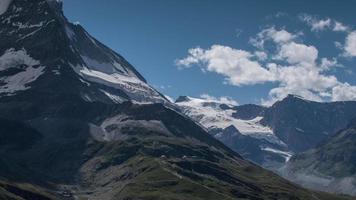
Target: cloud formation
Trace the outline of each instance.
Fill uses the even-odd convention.
[[[356,56],[356,31],[354,31],[350,33],[347,37],[345,42],[345,46],[344,49],[347,56],[354,57]]]
[[[349,27],[345,25],[340,22],[333,19],[327,18],[321,19],[315,16],[314,16],[307,14],[301,14],[300,16],[299,14],[299,19],[304,22],[311,27],[311,31],[316,32],[327,30],[330,30],[338,32],[346,32],[350,31],[350,27]]]
[[[254,55],[249,52],[244,50],[236,49],[227,46],[219,45],[214,45],[210,48],[205,50],[199,47],[190,49],[186,58],[178,60],[176,64],[182,67],[190,67],[197,64],[205,71],[214,72],[218,74],[222,75],[226,78],[226,82],[230,84],[238,86],[259,84],[268,81],[273,81],[273,75],[266,69],[261,66],[257,61],[253,60]]]
[[[217,103],[221,104],[225,104],[234,106],[238,106],[239,104],[238,102],[234,100],[230,97],[226,96],[219,97],[215,97],[208,94],[203,94],[199,96],[201,97],[200,98],[208,101]]]
[[[184,67],[191,67],[195,65],[199,66],[204,71],[213,72],[224,76],[227,82],[232,85],[239,86],[259,84],[269,82],[277,84],[277,87],[271,89],[267,98],[262,100],[263,104],[269,105],[284,98],[289,94],[293,94],[298,95],[310,100],[319,101],[333,101],[356,100],[356,86],[341,82],[333,75],[329,74],[329,70],[340,65],[336,58],[319,58],[319,51],[315,46],[302,43],[297,41],[301,33],[291,33],[284,29],[277,29],[274,27],[270,27],[263,30],[249,41],[257,50],[253,52],[221,45],[214,45],[207,49],[203,49],[199,47],[190,49],[187,57],[177,61],[177,65]],[[345,50],[351,56],[356,56],[356,32],[351,32],[346,41]],[[329,26],[326,21],[314,26],[314,29],[320,30],[324,27]],[[270,42],[275,50],[267,52],[264,47],[266,42]]]

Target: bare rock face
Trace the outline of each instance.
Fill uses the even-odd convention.
[[[286,177],[310,188],[326,191],[345,194],[356,195],[356,157],[354,153],[356,150],[356,124],[354,119],[346,128],[340,131],[330,139],[317,147],[306,152],[294,156],[283,170],[283,174]]]

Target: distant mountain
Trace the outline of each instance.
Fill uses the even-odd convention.
[[[322,103],[309,101],[297,96],[290,95],[281,101],[277,102],[265,111],[261,123],[272,128],[277,137],[279,138],[288,145],[289,149],[294,152],[302,152],[314,147],[321,142],[327,139],[338,131],[344,128],[356,115],[356,101],[353,101]]]
[[[264,107],[256,105],[242,105],[240,106],[228,105],[212,100],[200,99],[189,97],[179,97],[176,102],[182,112],[199,123],[209,131],[209,133],[240,154],[244,157],[267,168],[275,170],[282,166],[293,154],[302,152],[312,148],[331,137],[337,131],[343,128],[352,118],[356,117],[356,102],[342,102],[322,103],[309,101],[294,95],[289,95],[284,99],[275,103],[270,107]]]
[[[204,129],[189,118],[175,111],[170,103],[147,83],[143,77],[122,57],[90,36],[81,26],[69,23],[63,15],[61,0],[13,0],[0,17],[0,199],[43,200],[53,199],[70,200],[74,199],[123,200],[174,199],[186,200],[249,199],[349,199],[317,192],[309,191],[293,184],[280,177],[249,162],[207,133]],[[244,121],[235,121],[246,125],[246,132],[253,128],[269,134],[271,130],[258,123],[258,119],[252,118],[249,124]]]
[[[349,124],[347,128],[341,131],[331,138],[331,139],[315,148],[304,153],[295,155],[287,164],[283,172],[286,177],[308,187],[320,190],[356,195],[356,154],[355,156],[356,148],[356,120],[353,120],[353,122]]]
[[[180,109],[180,111],[196,121],[208,130],[210,134],[221,141],[232,149],[240,154],[244,157],[265,167],[275,168],[277,164],[279,167],[291,156],[287,151],[287,145],[283,142],[274,134],[272,129],[267,126],[262,125],[260,122],[267,108],[256,105],[246,105],[238,106],[225,104],[217,101],[182,96],[177,99],[176,103]]]

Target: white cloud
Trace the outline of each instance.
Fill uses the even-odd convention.
[[[334,44],[337,49],[339,49],[343,50],[344,47],[343,46],[340,42],[336,41],[335,40]]]
[[[306,14],[303,14],[299,16],[300,19],[305,22],[310,26],[312,31],[320,31],[324,30],[328,28],[332,25],[332,23],[331,19],[328,18],[324,19],[319,19],[310,15]]]
[[[350,28],[347,26],[341,23],[342,22],[335,21],[334,24],[333,31],[345,32],[349,31]]]
[[[276,29],[272,28],[268,29],[267,30],[267,36],[271,38],[274,42],[279,43],[289,42],[289,41],[293,40],[296,36],[282,29],[282,30],[277,31]]]
[[[237,86],[252,85],[269,82],[277,84],[277,86],[269,91],[269,95],[266,99],[262,99],[262,104],[269,105],[284,98],[289,94],[298,95],[310,100],[319,101],[335,101],[356,100],[356,87],[339,81],[336,76],[330,73],[331,68],[343,66],[337,62],[337,58],[319,58],[319,50],[314,46],[296,42],[296,38],[301,34],[293,34],[283,29],[279,30],[272,27],[263,30],[250,40],[250,43],[257,48],[253,53],[248,51],[220,45],[214,45],[208,49],[196,48],[190,49],[187,57],[177,61],[177,64],[184,67],[190,67],[194,65],[200,66],[202,70],[216,73],[224,76],[229,84]],[[356,56],[356,32],[351,32],[346,40],[345,51],[351,56]],[[264,49],[266,41],[272,41],[268,49]]]
[[[322,70],[329,70],[333,67],[341,67],[344,65],[339,64],[336,58],[329,59],[327,58],[323,58],[322,57],[320,66]]]
[[[321,101],[326,94],[330,93],[330,89],[338,84],[338,80],[333,76],[322,74],[321,68],[317,66],[305,65],[290,65],[286,66],[278,65],[274,63],[270,63],[268,66],[270,72],[274,74],[276,80],[278,80],[279,86],[273,89],[269,92],[269,96],[267,100],[263,100],[263,103],[266,105],[273,103],[278,100],[285,98],[289,94],[293,94],[301,96],[307,99],[317,101]]]
[[[227,46],[218,45],[214,45],[209,49],[205,50],[200,48],[194,48],[189,50],[189,54],[186,58],[176,61],[177,65],[183,67],[189,67],[195,64],[200,64],[201,68],[205,71],[214,72],[224,76],[229,84],[238,86],[247,85],[252,85],[269,81],[274,81],[273,76],[268,70],[264,68],[256,61],[252,60],[253,55],[247,51],[232,48]]]
[[[346,32],[350,31],[350,27],[336,20],[328,18],[321,19],[315,16],[310,15],[306,14],[302,14],[300,15],[299,16],[300,20],[304,21],[305,22],[311,27],[311,31],[317,32],[320,31],[327,30],[327,29],[338,32]]]
[[[352,100],[356,100],[356,86],[352,86],[347,83],[342,83],[344,84],[340,84],[332,89],[332,101],[343,101]]]
[[[306,64],[310,64],[314,65],[316,60],[318,57],[318,50],[313,46],[308,46],[306,45],[293,42],[289,42],[291,43],[284,44],[282,45],[278,54],[276,58],[283,59],[287,61],[291,64],[299,64],[297,63]]]
[[[262,51],[255,51],[254,54],[259,61],[263,61],[267,59],[268,57],[267,53],[266,53]]]
[[[354,57],[356,56],[356,31],[354,31],[350,33],[347,37],[345,42],[345,46],[344,49],[347,56]]]
[[[230,97],[225,96],[221,97],[215,97],[208,94],[203,94],[199,97],[205,100],[218,103],[222,104],[226,104],[235,106],[239,105],[237,101],[236,101]]]
[[[253,38],[250,39],[250,43],[254,46],[260,49],[263,49],[266,41],[271,40],[278,44],[280,44],[292,41],[293,40],[298,37],[298,34],[293,34],[283,29],[279,30],[277,30],[273,27],[272,27],[262,30],[259,34],[258,32],[257,37]]]

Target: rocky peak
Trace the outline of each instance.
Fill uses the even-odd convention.
[[[191,100],[190,99],[188,96],[180,96],[176,99],[175,103],[187,102]]]

